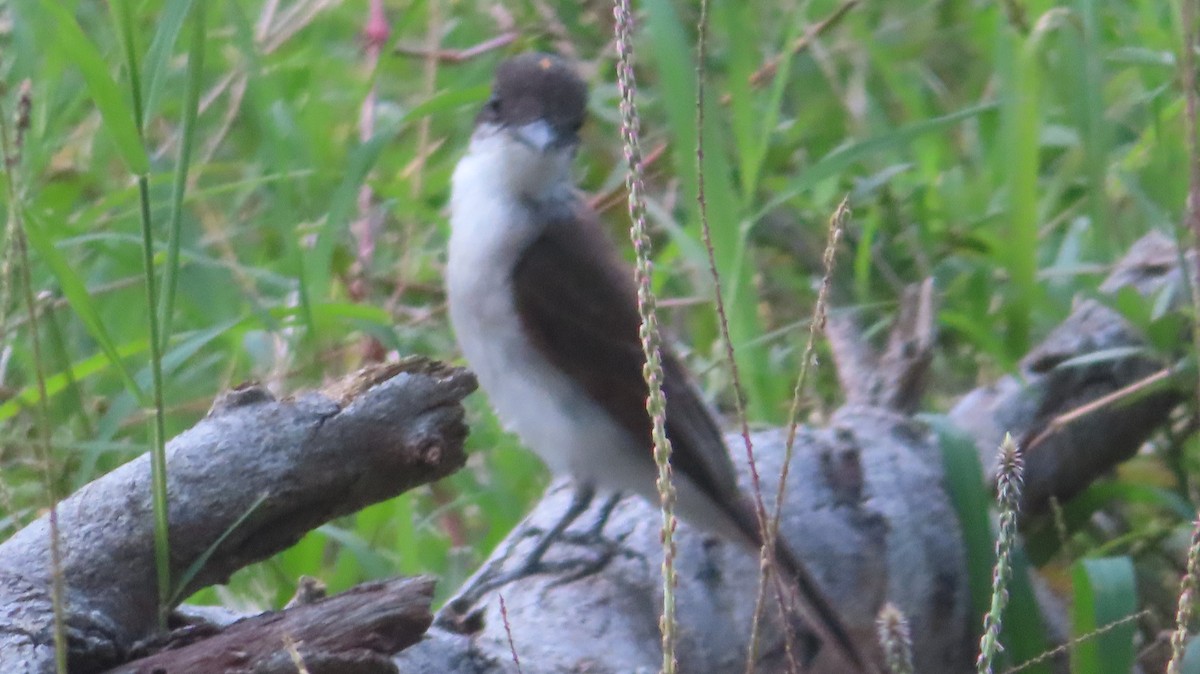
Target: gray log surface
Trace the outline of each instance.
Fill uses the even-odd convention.
[[[915,409],[930,346],[928,290],[915,292],[885,353],[877,356],[837,345],[854,331],[843,324],[830,332],[840,371],[867,371],[877,380],[852,388],[857,394],[821,428],[801,428],[791,469],[781,531],[861,637],[869,640],[876,611],[886,596],[911,620],[918,671],[970,672],[973,651],[961,537],[942,486],[941,460],[933,433],[905,413]],[[429,454],[452,455],[445,473],[462,463],[459,399],[474,386],[468,375],[446,370],[441,377],[406,373],[396,399],[379,398],[366,436],[329,422],[363,402],[363,397],[340,412],[336,402],[305,397],[289,405],[251,398],[231,406],[251,410],[245,424],[231,423],[223,409],[172,443],[172,527],[196,526],[209,537],[179,538],[193,548],[176,550],[176,573],[266,489],[271,495],[193,585],[219,582],[239,566],[266,556],[329,517],[348,512],[432,477],[416,468],[382,470],[377,460],[355,456],[378,444],[417,449],[415,465],[429,468]],[[661,600],[657,509],[633,497],[621,501],[603,529],[601,543],[573,535],[551,549],[547,559],[560,570],[521,578],[466,602],[450,602],[423,640],[394,659],[400,672],[516,672],[508,640],[510,630],[524,673],[656,671],[660,661],[657,620]],[[1178,393],[1127,405],[1105,405],[1059,429],[1054,418],[1139,381],[1159,365],[1138,354],[1079,367],[1064,366],[1069,358],[1142,342],[1124,318],[1094,300],[1083,300],[1068,319],[1022,362],[1022,376],[969,392],[948,416],[971,435],[989,467],[1000,435],[1007,431],[1031,444],[1026,505],[1033,511],[1051,495],[1069,496],[1130,455],[1166,420]],[[81,490],[61,505],[70,583],[72,650],[119,659],[123,648],[151,631],[155,598],[146,461],[134,462]],[[757,561],[743,550],[698,532],[685,522],[678,527],[681,672],[740,671],[757,577]],[[13,640],[33,645],[25,653],[46,663],[49,604],[45,524],[40,521],[0,546],[0,661],[8,668]],[[1150,235],[1137,244],[1104,284],[1105,293],[1125,285],[1151,295],[1180,279],[1173,248],[1161,236]],[[532,544],[532,536],[555,521],[569,499],[568,486],[558,482],[480,571],[511,567]],[[755,448],[769,504],[783,454],[781,431],[756,433]],[[772,607],[759,672],[782,671],[785,662],[778,613]],[[316,499],[299,508],[275,507],[276,496],[307,490],[313,481]],[[336,447],[309,470],[314,432]],[[202,430],[210,439],[180,461],[178,443]],[[815,656],[812,672],[832,671],[820,652],[799,641],[800,657]],[[286,458],[247,476],[266,446]],[[595,509],[582,516],[570,530],[581,534],[595,518]],[[196,482],[180,479],[190,470],[221,471]],[[745,463],[741,440],[730,438],[734,457]],[[227,443],[213,443],[210,436],[222,422]],[[509,631],[500,617],[498,594],[506,600]],[[602,561],[578,578],[581,562]],[[227,483],[254,486],[228,494]],[[228,453],[224,460],[213,459],[214,447]],[[222,524],[202,522],[228,512]]]
[[[905,413],[914,410],[932,345],[928,286],[913,287],[883,353],[873,354],[849,321],[830,322],[830,337],[849,402],[822,428],[801,428],[791,469],[781,530],[859,637],[872,640],[874,618],[885,597],[899,607],[910,621],[917,672],[974,672],[975,643],[958,522],[943,490],[940,452],[933,434]],[[661,603],[660,551],[656,509],[637,498],[623,500],[604,529],[605,538],[619,540],[618,554],[595,575],[556,585],[570,573],[536,576],[499,588],[464,606],[447,604],[427,639],[397,656],[400,671],[469,674],[516,672],[496,595],[504,595],[511,633],[525,674],[579,671],[601,674],[657,670],[660,662],[657,622]],[[1052,419],[1137,382],[1160,365],[1136,354],[1079,367],[1058,366],[1075,357],[1143,343],[1139,334],[1124,318],[1095,299],[1087,299],[1023,361],[1022,378],[1011,377],[968,393],[947,417],[975,441],[985,468],[991,469],[1004,432],[1037,444],[1027,455],[1025,507],[1037,511],[1053,494],[1065,499],[1137,451],[1146,438],[1166,423],[1179,394],[1167,392],[1129,404],[1105,406],[1057,430],[1048,430]],[[742,670],[757,577],[757,561],[735,546],[710,538],[682,522],[679,527],[680,671],[713,674]],[[1128,286],[1150,297],[1182,282],[1172,242],[1153,233],[1135,244],[1100,288],[1105,294]],[[520,559],[531,534],[552,524],[568,502],[567,485],[559,484],[487,562],[502,567]],[[778,474],[783,443],[781,430],[755,434],[754,445],[769,502]],[[759,672],[787,671],[778,621],[772,622]],[[603,554],[603,546],[559,546],[555,559],[588,559]],[[744,474],[746,463],[741,438],[730,437],[730,448]],[[811,672],[845,672],[839,664],[822,662],[818,651]]]
[[[236,570],[284,550],[318,525],[455,472],[466,460],[461,446],[466,434],[460,400],[476,388],[472,374],[419,359],[355,375],[332,395],[310,393],[279,402],[260,386],[247,386],[224,395],[201,422],[168,443],[171,576],[175,579],[249,511],[180,595],[226,580]],[[143,455],[89,484],[59,504],[58,517],[67,594],[67,620],[72,672],[96,672],[121,663],[131,646],[155,632],[157,596],[150,491],[149,457]],[[48,517],[42,517],[0,545],[0,670],[6,674],[29,674],[54,671]]]

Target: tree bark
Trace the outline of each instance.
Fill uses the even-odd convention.
[[[874,617],[885,598],[898,606],[909,619],[918,671],[971,672],[975,613],[968,605],[964,556],[958,522],[944,491],[940,450],[933,432],[908,414],[917,408],[933,345],[929,288],[912,291],[883,354],[870,353],[850,322],[831,323],[831,342],[849,402],[822,428],[800,428],[784,500],[782,538],[796,550],[860,639],[872,639]],[[345,406],[317,395],[279,404],[254,387],[231,395],[206,420],[171,444],[173,573],[177,574],[245,512],[250,511],[188,588],[219,582],[240,566],[269,555],[320,522],[449,472],[462,464],[460,399],[475,385],[466,373],[425,365],[367,390]],[[489,587],[488,580],[517,569],[539,533],[556,522],[570,499],[569,484],[559,482],[440,615],[424,640],[394,658],[400,672],[513,673],[515,651],[526,674],[569,671],[618,672],[658,669],[661,552],[656,508],[636,498],[621,499],[601,527],[599,502],[577,520],[545,558],[546,570]],[[1065,499],[1137,451],[1146,438],[1167,423],[1173,405],[1187,396],[1187,387],[1168,387],[1122,404],[1095,404],[1144,381],[1163,366],[1142,351],[1111,349],[1145,344],[1139,331],[1102,301],[1086,300],[1022,362],[1020,375],[969,392],[948,416],[971,436],[989,467],[1002,434],[1009,431],[1026,445],[1026,510],[1037,514],[1052,496]],[[85,672],[120,661],[132,643],[152,632],[155,600],[147,462],[143,458],[89,485],[61,505],[74,663]],[[755,556],[681,522],[678,529],[680,669],[698,674],[741,670],[759,573]],[[49,568],[45,522],[41,520],[0,546],[0,656],[7,672],[49,671]],[[1173,245],[1153,234],[1137,244],[1100,289],[1109,294],[1125,287],[1154,298],[1182,281]],[[805,631],[769,606],[758,672],[785,671],[784,628]],[[755,433],[754,446],[768,506],[782,467],[784,432]],[[795,640],[795,656],[814,672],[834,671],[814,639]],[[751,488],[740,439],[729,439],[749,492]],[[1101,352],[1111,356],[1078,365],[1078,357]],[[1070,414],[1086,404],[1095,408],[1086,415]],[[260,492],[269,496],[252,510]]]
[[[872,353],[850,321],[831,321],[830,337],[848,403],[823,428],[801,428],[791,466],[781,530],[860,639],[872,639],[874,618],[885,599],[899,606],[910,623],[917,672],[973,672],[977,625],[969,602],[960,527],[943,489],[942,459],[934,434],[906,414],[915,408],[929,362],[931,309],[926,285],[910,291],[883,354]],[[401,671],[434,671],[456,674],[515,672],[509,645],[510,631],[524,673],[656,671],[659,661],[657,621],[661,604],[660,552],[656,508],[632,497],[621,502],[603,530],[614,552],[597,572],[570,581],[578,562],[605,558],[606,544],[559,545],[554,561],[577,563],[558,572],[534,576],[446,605],[427,639],[397,657]],[[1147,437],[1163,427],[1181,394],[1169,389],[1140,400],[1102,407],[1059,428],[1054,419],[1138,382],[1160,366],[1142,353],[1130,352],[1077,368],[1068,359],[1145,342],[1120,313],[1087,299],[1022,362],[1022,382],[1013,376],[968,393],[947,416],[974,439],[985,466],[991,468],[1005,431],[1027,443],[1024,506],[1036,514],[1053,494],[1065,499],[1135,453]],[[678,528],[680,671],[707,673],[742,671],[757,577],[757,561],[736,546],[707,537],[684,522]],[[1135,245],[1100,288],[1110,295],[1125,287],[1151,297],[1182,281],[1172,243],[1153,233]],[[567,485],[559,484],[499,549],[467,588],[493,569],[517,565],[533,534],[552,525],[568,502]],[[754,446],[764,485],[775,485],[784,451],[782,430],[755,434]],[[787,672],[780,622],[773,608],[757,672]],[[845,671],[822,660],[819,647],[801,654],[815,672]],[[743,472],[747,471],[740,437],[728,439]],[[499,594],[506,600],[508,630],[500,616]],[[593,508],[576,527],[585,530]]]
[[[461,445],[466,433],[460,401],[476,387],[469,372],[417,359],[362,372],[344,382],[337,391],[305,394],[279,402],[260,386],[246,386],[222,396],[203,421],[170,442],[167,449],[172,583],[177,585],[186,569],[225,535],[209,559],[176,595],[183,597],[202,587],[225,581],[234,571],[285,549],[318,525],[452,473],[466,462]],[[72,672],[96,672],[121,663],[134,643],[156,632],[158,607],[152,521],[149,456],[142,456],[85,486],[57,506],[66,594],[66,619]],[[0,668],[15,674],[50,672],[54,669],[48,517],[42,517],[0,545]]]
[[[389,656],[419,641],[432,622],[430,608],[435,582],[431,577],[366,582],[337,596],[250,617],[203,637],[187,630],[177,631],[186,641],[180,645],[173,644],[155,654],[110,670],[109,674],[193,674],[207,672],[270,674],[295,674],[302,667],[310,674],[394,674],[397,668]]]

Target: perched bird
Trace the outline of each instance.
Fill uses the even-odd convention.
[[[587,505],[595,489],[633,492],[657,503],[651,433],[634,279],[593,211],[579,196],[570,171],[585,116],[587,86],[567,63],[552,55],[527,53],[503,62],[497,69],[491,97],[478,115],[469,149],[457,165],[452,178],[451,231],[446,278],[450,317],[460,348],[501,421],[555,473],[572,476],[580,488],[570,512],[551,533],[560,533]],[[693,386],[681,361],[668,350],[663,350],[666,431],[673,446],[672,462],[679,515],[688,522],[757,549],[762,541],[755,516],[736,485],[735,471],[717,422]],[[782,544],[776,547],[784,575],[793,578],[814,629],[860,667],[862,658],[834,609],[797,559]]]

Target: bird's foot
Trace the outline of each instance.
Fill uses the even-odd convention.
[[[603,528],[619,496],[615,494],[607,498],[597,514],[597,520],[582,534],[568,533],[567,528],[579,518],[589,508],[594,496],[594,488],[588,485],[578,485],[567,508],[550,529],[542,530],[536,527],[525,527],[524,531],[510,537],[510,542],[506,551],[494,559],[464,587],[452,601],[455,606],[465,607],[474,605],[484,596],[495,589],[533,575],[548,573],[562,573],[564,562],[545,563],[544,558],[551,545],[558,542],[585,544],[586,541],[599,539]],[[517,548],[532,535],[537,536],[537,540],[515,565],[511,564]],[[602,562],[592,561],[587,567],[603,568],[612,554],[601,555]]]

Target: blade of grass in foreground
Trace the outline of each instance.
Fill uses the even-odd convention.
[[[35,249],[41,261],[49,267],[69,304],[83,324],[91,338],[95,340],[121,378],[128,391],[144,405],[147,401],[145,393],[138,384],[125,364],[124,357],[100,317],[100,313],[85,283],[72,264],[57,248],[49,233],[46,225],[32,212],[26,212],[24,220],[29,244]]]
[[[143,77],[145,97],[144,110],[146,118],[153,119],[156,112],[164,74],[172,53],[172,48],[175,44],[194,0],[167,0],[157,22],[158,27],[143,62]],[[200,5],[207,4],[201,1]]]
[[[943,484],[957,516],[963,538],[972,610],[971,624],[975,627],[974,637],[978,637],[984,611],[991,603],[993,571],[996,560],[990,512],[991,493],[984,483],[985,472],[973,440],[943,415],[921,415],[920,419],[929,425],[937,435],[942,456],[944,477]],[[1013,549],[1011,577],[1008,584],[1009,600],[1003,616],[1005,654],[1012,662],[1026,662],[1045,652],[1048,646],[1039,610],[1028,575],[1028,563],[1022,549],[1018,546]],[[1052,670],[1046,662],[1029,665],[1021,670],[1025,674],[1051,674]]]
[[[152,499],[155,534],[155,556],[159,595],[158,622],[160,629],[166,629],[168,605],[171,594],[167,478],[163,383],[160,328],[157,311],[158,300],[154,264],[154,245],[147,162],[140,170],[134,170],[138,184],[143,260],[152,380],[153,409],[151,457],[152,475]],[[120,37],[125,55],[137,142],[145,157],[144,121],[133,12],[127,0],[111,0],[109,6],[116,31]]]
[[[113,139],[119,153],[132,173],[141,175],[149,171],[149,161],[140,137],[139,125],[133,112],[125,102],[117,84],[107,70],[108,61],[85,34],[75,19],[59,0],[42,0],[41,6],[50,19],[47,23],[52,26],[56,37],[51,48],[57,51],[78,68],[107,130]]]
[[[662,516],[661,533],[663,555],[662,572],[663,601],[660,628],[662,639],[662,674],[673,674],[676,670],[676,652],[677,634],[675,596],[676,585],[674,532],[676,524],[674,513],[675,491],[671,476],[670,460],[672,448],[665,430],[666,403],[662,389],[663,373],[659,332],[656,311],[656,299],[651,284],[650,240],[646,230],[646,211],[642,157],[639,134],[640,121],[635,101],[636,83],[633,65],[633,50],[634,16],[630,0],[616,0],[614,11],[618,62],[617,66],[618,86],[621,97],[621,132],[627,164],[626,183],[628,194],[628,210],[631,221],[630,234],[637,258],[635,277],[638,289],[638,307],[641,323],[639,331],[645,364],[643,375],[649,388],[646,409],[652,421],[653,453],[658,472],[657,483]]]
[[[174,173],[168,227],[168,247],[167,260],[164,270],[163,291],[161,301],[162,341],[161,348],[165,349],[172,333],[175,300],[180,262],[180,251],[183,207],[193,146],[195,139],[195,128],[202,82],[204,50],[206,35],[205,1],[196,4],[192,19],[192,29],[187,61],[187,82],[180,136],[179,152]]]
[[[753,282],[753,270],[747,262],[747,241],[743,224],[745,213],[732,180],[731,165],[717,108],[710,100],[705,103],[704,154],[702,169],[706,178],[706,198],[717,267],[725,282],[729,309],[729,330],[734,344],[748,344],[761,333],[758,293]],[[696,96],[693,65],[688,57],[692,50],[675,7],[667,0],[649,0],[645,4],[648,28],[655,36],[650,45],[659,74],[660,98],[667,114],[674,164],[688,202],[696,203],[698,193],[696,173],[694,169],[697,131],[695,109]],[[788,396],[786,380],[776,377],[765,349],[756,349],[752,355],[743,350],[739,357],[750,417],[762,421],[780,421]]]
[[[1073,636],[1077,638],[1090,634],[1137,612],[1137,596],[1134,569],[1130,557],[1085,558],[1075,564],[1072,571],[1074,589]],[[1136,625],[1131,621],[1091,638],[1082,640],[1074,646],[1071,659],[1071,671],[1075,674],[1125,674],[1132,671],[1136,654],[1133,641]]]

